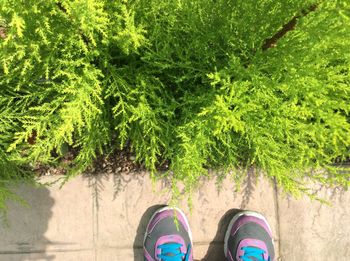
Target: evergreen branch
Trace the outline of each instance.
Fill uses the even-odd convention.
[[[316,11],[317,8],[319,4],[313,4],[305,10],[302,10],[300,15],[295,15],[290,21],[283,25],[281,29],[277,32],[270,38],[266,39],[262,47],[262,50],[265,51],[276,46],[277,42],[289,32],[293,30],[294,30],[298,20],[299,19],[306,16],[310,13]]]

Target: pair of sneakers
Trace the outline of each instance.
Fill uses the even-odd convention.
[[[144,257],[146,261],[193,261],[192,238],[191,231],[186,217],[182,211],[178,208],[162,207],[154,213],[147,227],[144,239]],[[261,214],[251,211],[242,211],[235,215],[230,222],[224,240],[224,250],[227,260],[232,261],[273,261],[275,257],[271,229],[266,220]]]

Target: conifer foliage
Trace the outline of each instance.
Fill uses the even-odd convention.
[[[70,149],[76,152],[73,163],[67,166],[69,175],[80,173],[90,166],[98,155],[130,146],[138,161],[154,174],[163,162],[169,162],[169,169],[165,174],[172,180],[174,196],[179,182],[184,183],[187,191],[191,191],[201,176],[207,175],[207,168],[226,170],[233,168],[254,166],[276,180],[285,191],[297,195],[307,191],[303,183],[306,178],[316,180],[323,184],[349,186],[349,173],[336,171],[331,165],[337,159],[344,160],[350,156],[350,3],[345,0],[316,1],[310,0],[270,0],[248,1],[202,0],[0,0],[0,208],[8,193],[8,184],[24,177],[22,169],[34,164],[58,164]],[[325,167],[329,172],[310,172]]]

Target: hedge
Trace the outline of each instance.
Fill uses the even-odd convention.
[[[276,182],[286,192],[295,195],[312,194],[308,189],[307,180],[327,185],[349,187],[349,171],[338,171],[333,162],[346,160],[350,155],[350,73],[350,3],[346,0],[313,1],[309,0],[264,0],[254,1],[194,0],[1,0],[0,21],[0,209],[9,194],[9,184],[33,176],[24,171],[38,164],[58,166],[65,165],[68,177],[81,173],[91,166],[97,157],[119,150],[130,150],[155,178],[161,176],[170,179],[174,198],[180,195],[179,184],[184,184],[186,194],[195,189],[201,176],[209,176],[208,168],[227,173],[231,170],[254,167]],[[74,150],[74,160],[69,164],[62,164],[62,159]],[[236,182],[245,178],[245,172],[235,172]],[[167,171],[159,173],[159,165],[168,165]]]

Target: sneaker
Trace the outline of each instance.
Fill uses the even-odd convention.
[[[261,214],[251,211],[243,211],[234,216],[229,225],[225,236],[224,249],[227,260],[232,261],[273,261],[275,256],[271,229],[266,220]]]
[[[180,209],[167,207],[163,207],[155,212],[150,221],[147,227],[144,239],[144,259],[147,261],[193,261],[192,244],[192,236],[187,219],[184,214]],[[178,224],[175,223],[175,214],[177,218]]]

